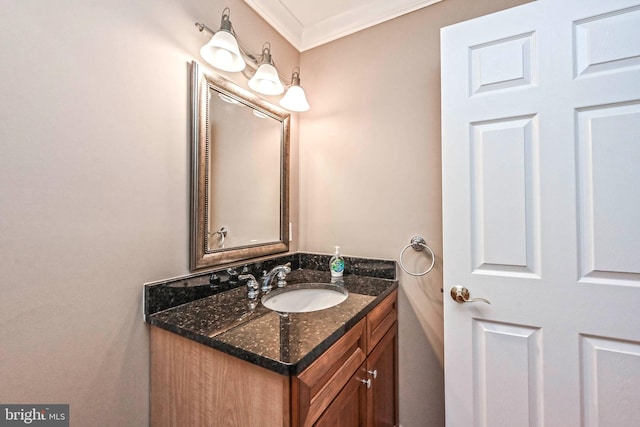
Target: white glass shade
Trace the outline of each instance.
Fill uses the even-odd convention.
[[[289,87],[286,93],[279,102],[281,106],[288,110],[298,112],[302,112],[307,111],[311,108],[307,101],[305,93],[301,86],[297,85]]]
[[[268,63],[262,63],[257,70],[254,76],[248,82],[250,88],[259,93],[267,95],[276,95],[280,94],[285,90],[279,79],[277,71],[274,66]]]
[[[200,53],[203,58],[214,67],[224,71],[233,72],[242,71],[246,65],[240,53],[236,39],[231,33],[222,30],[215,33],[209,42],[201,48]]]

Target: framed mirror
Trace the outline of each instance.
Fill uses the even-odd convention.
[[[192,62],[192,180],[190,265],[193,270],[289,251],[289,160],[290,114],[228,80]]]

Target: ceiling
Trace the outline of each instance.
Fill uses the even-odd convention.
[[[271,25],[295,47],[301,52],[399,16],[436,3],[443,0],[245,0],[245,2]]]

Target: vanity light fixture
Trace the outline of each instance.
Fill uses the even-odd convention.
[[[281,106],[288,110],[301,112],[308,111],[310,108],[304,91],[300,85],[299,68],[296,67],[293,72],[291,85],[283,97],[279,102]]]
[[[259,93],[267,95],[278,95],[284,92],[284,88],[279,78],[278,73],[273,64],[270,51],[270,44],[266,42],[263,47],[260,64],[255,73],[248,83],[251,89]]]
[[[300,112],[309,111],[309,106],[304,91],[300,85],[300,69],[295,67],[290,81],[279,74],[272,60],[269,43],[264,44],[261,54],[253,54],[242,45],[230,21],[230,8],[225,8],[222,13],[220,29],[215,31],[203,24],[195,22],[200,32],[206,30],[213,35],[209,42],[201,48],[200,53],[203,59],[214,67],[227,72],[241,72],[249,80],[248,85],[253,91],[266,95],[278,95],[284,92],[284,83],[289,89],[280,101],[280,105],[289,111]]]
[[[237,41],[233,33],[231,21],[229,19],[230,12],[229,8],[224,8],[219,31],[215,32],[209,42],[201,48],[200,53],[205,60],[213,66],[219,69],[230,72],[237,72],[241,71],[245,68],[246,64],[240,52]]]

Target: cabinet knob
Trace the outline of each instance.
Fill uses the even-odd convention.
[[[369,374],[375,379],[377,378],[377,370],[370,371],[370,370],[366,372]]]
[[[366,379],[368,380],[361,379],[360,382],[363,382],[361,383],[366,384],[367,388],[370,388],[371,386],[371,379]]]

